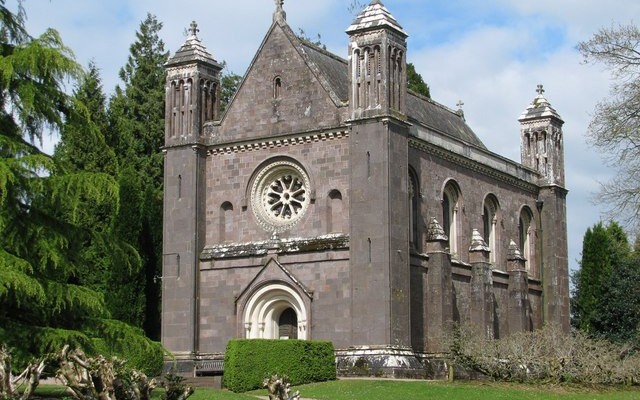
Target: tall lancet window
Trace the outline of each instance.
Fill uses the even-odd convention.
[[[420,244],[419,235],[419,227],[418,223],[420,219],[419,206],[419,193],[418,182],[414,172],[410,170],[408,177],[409,193],[409,216],[410,240],[414,248],[418,249]]]
[[[281,77],[277,76],[274,78],[273,85],[273,98],[276,99],[280,99],[282,95],[282,84]]]
[[[531,211],[528,207],[523,207],[520,213],[519,220],[519,242],[518,244],[522,255],[526,260],[526,267],[529,272],[532,273],[531,267],[536,264],[532,261],[533,256],[532,245],[533,241],[532,237],[533,233],[532,220],[533,222],[533,215]]]
[[[496,263],[498,258],[497,253],[499,250],[498,241],[499,241],[497,225],[498,219],[499,205],[497,199],[492,195],[488,195],[485,199],[483,209],[482,219],[483,221],[483,237],[490,250],[490,262]]]
[[[443,229],[448,238],[449,249],[452,256],[456,256],[459,254],[458,243],[459,210],[461,202],[461,197],[459,188],[455,181],[449,181],[445,186],[442,196],[442,210],[443,214],[442,218],[443,224]]]

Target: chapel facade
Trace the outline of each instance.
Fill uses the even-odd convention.
[[[565,181],[562,120],[539,86],[533,101],[520,116],[521,162],[512,161],[490,151],[465,122],[464,114],[408,90],[406,79],[407,34],[381,1],[372,0],[347,29],[348,51],[346,60],[298,38],[287,23],[281,0],[277,1],[273,21],[225,113],[219,114],[221,66],[201,42],[194,24],[185,43],[167,63],[165,136],[162,344],[175,355],[180,372],[221,372],[226,343],[233,338],[317,339],[333,341],[339,375],[366,373],[391,376],[440,377],[442,355],[448,351],[445,339],[456,322],[471,325],[479,335],[495,338],[553,323],[569,329],[569,309]]]

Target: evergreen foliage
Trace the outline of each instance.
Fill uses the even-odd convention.
[[[162,195],[163,157],[160,150],[164,139],[164,92],[165,78],[164,65],[168,60],[169,53],[164,49],[164,44],[158,35],[163,25],[149,13],[136,33],[136,40],[130,47],[130,53],[127,63],[119,72],[124,85],[122,89],[118,86],[109,104],[109,132],[106,136],[106,142],[114,148],[122,170],[118,178],[120,184],[127,189],[120,192],[120,208],[114,228],[119,235],[134,246],[142,258],[143,268],[129,280],[121,275],[120,285],[122,297],[112,299],[120,305],[115,306],[123,313],[119,317],[144,329],[148,336],[158,340],[160,333],[160,287],[155,277],[161,275],[162,229]],[[140,293],[142,298],[130,298],[132,293]]]
[[[605,226],[600,222],[587,230],[583,240],[583,249],[580,269],[573,274],[574,289],[572,299],[572,322],[574,326],[589,334],[615,341],[627,341],[637,337],[640,326],[640,279],[640,255],[631,249],[625,231],[614,221]]]
[[[611,340],[617,342],[635,341],[636,346],[640,345],[640,259],[637,255],[621,261],[605,283],[602,296],[599,301],[598,312],[592,320],[594,331]]]
[[[73,102],[69,117],[62,128],[60,141],[55,149],[54,156],[59,165],[66,171],[73,172],[83,171],[92,172],[103,172],[113,176],[117,176],[117,161],[113,148],[107,145],[104,135],[107,131],[108,125],[106,106],[106,98],[103,91],[101,80],[97,66],[92,61],[89,65],[88,71],[83,74],[73,96]]]
[[[59,167],[54,176],[89,173],[104,173],[113,179],[114,183],[118,168],[114,151],[105,142],[104,133],[107,127],[106,100],[102,87],[97,67],[91,62],[88,72],[82,75],[73,95],[73,102],[67,118],[61,130],[61,138],[54,151],[54,159]],[[88,239],[80,250],[78,255],[83,265],[88,266],[77,273],[77,283],[100,292],[108,300],[111,287],[111,272],[115,261],[119,264],[121,260],[113,260],[112,255],[106,251],[99,241]],[[110,234],[114,219],[119,207],[118,195],[114,195],[107,201],[98,202],[92,199],[83,199],[81,207],[77,210],[69,210],[64,208],[59,211],[59,217],[68,220],[73,219],[73,213],[77,213],[77,222],[80,226],[106,234]],[[131,250],[131,262],[124,262],[128,269],[139,270],[137,255]]]
[[[24,12],[20,7],[15,15],[5,7],[5,0],[0,0],[0,157],[0,340],[13,349],[15,365],[19,366],[36,356],[57,350],[63,345],[81,346],[93,350],[93,338],[104,337],[106,330],[96,328],[113,324],[102,293],[82,282],[97,265],[87,264],[87,260],[107,260],[111,263],[134,268],[139,261],[134,250],[109,234],[109,216],[118,203],[120,193],[117,182],[111,174],[97,172],[115,166],[113,160],[98,154],[96,149],[90,154],[72,154],[86,143],[77,143],[80,136],[87,135],[87,143],[100,144],[100,130],[92,125],[91,112],[87,103],[78,100],[85,87],[81,85],[73,99],[63,91],[65,81],[81,77],[81,69],[55,30],[48,30],[39,37],[30,37],[24,28]],[[61,129],[63,135],[74,145],[61,148],[58,157],[52,157],[40,151],[33,143],[42,140],[47,129]],[[130,342],[160,348],[124,324],[118,324],[118,331],[132,333],[126,338]]]
[[[415,70],[415,66],[411,63],[407,63],[407,81],[408,89],[416,93],[424,96],[431,99],[430,93],[430,89],[428,85],[424,81],[421,75]]]
[[[221,91],[219,107],[219,111],[221,115],[225,112],[233,97],[238,89],[240,84],[242,80],[242,77],[232,72],[227,71],[225,67],[225,72],[221,78]],[[227,63],[223,63],[224,66]]]
[[[291,384],[295,385],[336,379],[335,357],[333,343],[324,341],[294,340],[252,340],[242,339],[229,341],[225,353],[224,367],[225,365],[224,382],[225,387],[235,392],[244,392],[254,389],[260,388],[264,379],[273,375],[288,376]]]

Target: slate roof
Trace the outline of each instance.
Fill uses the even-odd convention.
[[[328,87],[325,87],[340,101],[341,105],[348,105],[349,92],[348,65],[347,61],[329,52],[296,37],[295,40],[298,40],[303,53],[306,57],[308,63],[312,63],[325,81]]]
[[[486,150],[486,147],[473,131],[466,123],[463,117],[447,107],[427,98],[408,91],[406,102],[408,119],[413,123],[417,123],[437,132],[451,136],[470,144]],[[310,67],[318,74],[321,81],[332,97],[339,99],[342,105],[348,105],[349,89],[349,74],[347,61],[333,54],[297,37],[288,27],[282,27],[289,32],[288,36],[301,51]]]
[[[486,147],[473,131],[466,123],[462,116],[442,104],[409,91],[406,100],[407,114],[410,120],[413,120],[435,131],[452,136],[458,139],[481,148],[486,149]]]

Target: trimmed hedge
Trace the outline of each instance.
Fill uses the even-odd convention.
[[[240,339],[229,341],[225,354],[223,379],[225,387],[235,392],[244,392],[260,388],[264,379],[274,374],[281,376],[287,375],[292,386],[309,383],[336,379],[335,357],[333,343],[325,341],[288,340]]]

